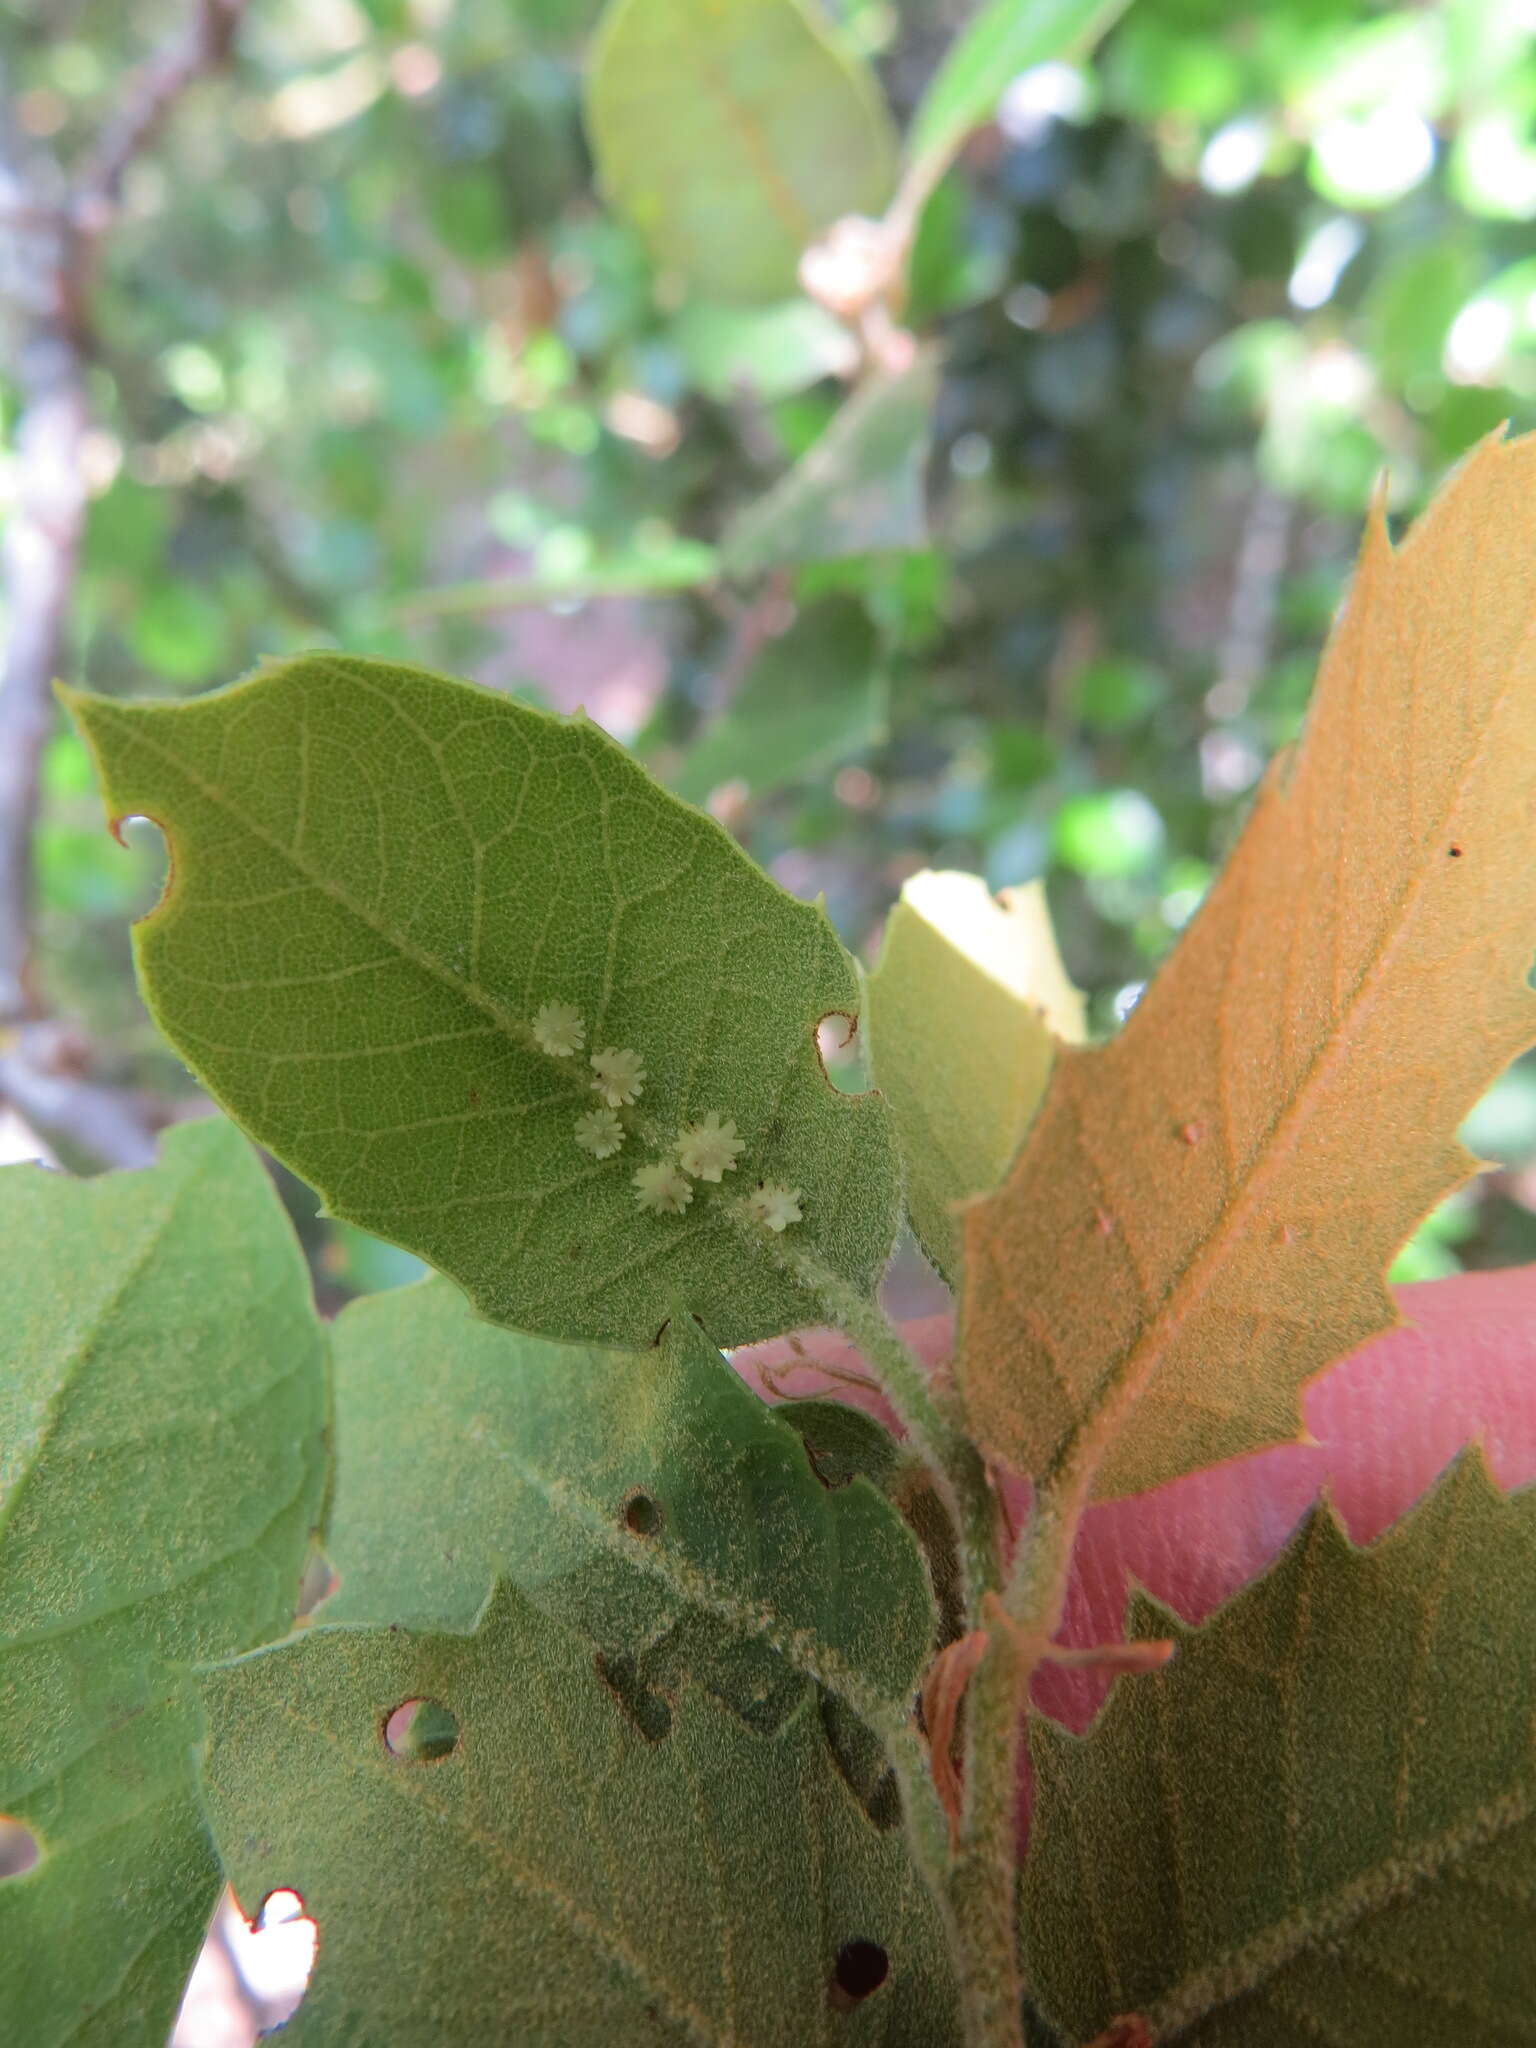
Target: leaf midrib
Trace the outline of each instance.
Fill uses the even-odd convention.
[[[546,1903],[573,1933],[606,1957],[643,1990],[663,2002],[672,2018],[706,2048],[745,2048],[733,2034],[717,2034],[707,2020],[671,1983],[650,1973],[643,1958],[594,1913],[566,1894],[553,1880],[515,1860],[503,1838],[475,1824],[470,1817],[431,1798],[418,1773],[394,1771],[370,1772],[367,1763],[328,1725],[302,1714],[287,1696],[273,1701],[288,1720],[325,1745],[350,1775],[383,1785],[450,1832],[459,1832],[484,1850],[488,1859],[519,1890]]]
[[[532,1052],[531,1035],[526,1025],[476,980],[460,974],[387,921],[376,916],[330,876],[308,863],[296,849],[250,815],[226,789],[205,779],[181,754],[157,740],[145,722],[134,720],[126,725],[129,743],[142,745],[174,773],[189,782],[215,811],[222,811],[285,863],[309,885],[325,895],[408,962],[480,1010],[522,1050]],[[149,938],[164,918],[175,915],[180,907],[174,889],[164,904],[140,922],[139,931]]]
[[[0,1504],[0,1554],[4,1550],[7,1534],[18,1506],[44,1462],[71,1395],[102,1336],[104,1328],[148,1269],[171,1227],[185,1195],[201,1181],[209,1163],[206,1159],[197,1161],[170,1190],[162,1212],[128,1260],[124,1272],[96,1308],[88,1328],[82,1332],[72,1351],[62,1361],[57,1380],[46,1402],[32,1454]]]
[[[1488,1800],[1466,1817],[1419,1844],[1413,1854],[1385,1857],[1369,1870],[1338,1886],[1318,1904],[1298,1908],[1276,1920],[1216,1962],[1186,1977],[1144,2015],[1158,2044],[1176,2040],[1215,2011],[1255,1991],[1312,1948],[1334,1942],[1364,1920],[1398,1902],[1536,1815],[1536,1779],[1527,1778]]]
[[[345,887],[306,861],[297,849],[252,817],[225,788],[206,779],[177,752],[158,741],[143,723],[135,722],[128,727],[129,740],[141,744],[175,774],[182,776],[216,812],[221,810],[295,872],[305,884],[318,890],[407,962],[480,1010],[506,1040],[531,1057],[537,1057],[528,1024],[495,998],[477,979],[462,975],[362,904]],[[650,1116],[636,1116],[637,1132],[656,1149],[664,1151],[667,1136]],[[340,1215],[363,1214],[343,1205],[338,1191],[332,1186],[315,1182],[326,1204]],[[140,925],[148,937],[161,915],[174,915],[178,907],[174,893]],[[794,1060],[791,1051],[775,1090],[770,1112],[792,1080]],[[615,887],[613,915],[610,921],[610,943],[628,899]],[[395,1217],[405,1212],[398,1205],[383,1210],[369,1208],[367,1217]],[[589,1100],[587,1092],[572,1080],[571,1100],[581,1104]],[[700,1188],[711,1210],[718,1205],[716,1190]],[[600,792],[597,810],[606,821],[607,802]],[[563,1070],[556,1078],[566,1080]]]
[[[709,1575],[664,1544],[635,1545],[622,1540],[595,1502],[570,1481],[549,1478],[504,1446],[502,1460],[555,1511],[567,1513],[625,1563],[657,1579],[684,1604],[727,1624],[741,1636],[765,1642],[794,1668],[840,1696],[878,1734],[902,1725],[902,1709],[868,1687],[834,1647],[819,1640],[811,1629],[788,1627],[767,1604],[754,1606],[716,1589]]]

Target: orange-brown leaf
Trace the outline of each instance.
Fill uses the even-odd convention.
[[[1455,1130],[1490,1080],[1536,1037],[1536,998],[1526,980],[1536,948],[1536,437],[1480,445],[1395,551],[1379,504],[1371,516],[1349,601],[1328,645],[1302,743],[1271,771],[1238,846],[1198,917],[1116,1041],[1089,1051],[1063,1050],[1031,1137],[1004,1186],[966,1212],[960,1376],[978,1438],[1011,1465],[1041,1474],[1072,1452],[1104,1450],[1097,1490],[1124,1494],[1299,1433],[1298,1389],[1310,1376],[1395,1320],[1384,1269],[1428,1208],[1475,1169]]]

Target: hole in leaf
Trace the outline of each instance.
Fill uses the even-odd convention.
[[[815,1028],[815,1045],[824,1076],[837,1092],[852,1094],[865,1093],[870,1085],[867,1060],[858,1032],[858,1017],[851,1013],[831,1012],[821,1018]]]
[[[110,821],[109,828],[118,844],[132,856],[137,878],[134,889],[136,915],[140,922],[152,916],[169,901],[175,878],[175,853],[170,837],[158,820],[142,814],[129,814]]]
[[[264,2036],[289,2020],[307,1991],[317,1949],[318,1931],[298,1892],[285,1889],[269,1893],[250,1924],[227,1889],[215,1912],[205,1943],[187,1983],[172,2039],[175,2044],[249,2042],[251,2032],[231,2033],[232,2016],[238,2014],[261,2029]]]
[[[0,1881],[21,1875],[35,1866],[40,1859],[41,1851],[37,1838],[25,1824],[9,1816],[0,1815]]]
[[[404,1760],[421,1763],[438,1761],[452,1753],[459,1743],[459,1723],[447,1706],[430,1699],[414,1698],[401,1703],[389,1714],[383,1725],[383,1740],[390,1753]]]
[[[297,1617],[302,1619],[310,1615],[339,1589],[340,1581],[329,1560],[317,1546],[312,1545],[301,1571],[296,1606]]]
[[[828,1993],[829,2004],[837,2011],[849,2011],[879,1989],[889,1976],[889,1959],[884,1947],[871,1941],[859,1939],[845,1944],[837,1956]]]
[[[833,1012],[822,1017],[817,1024],[817,1044],[825,1065],[849,1048],[856,1033],[857,1019],[849,1013]]]
[[[663,1523],[663,1511],[659,1503],[643,1492],[637,1491],[626,1499],[622,1514],[623,1526],[630,1534],[643,1538],[649,1538],[659,1533]]]

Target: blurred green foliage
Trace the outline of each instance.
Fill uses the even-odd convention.
[[[1294,736],[1373,480],[1386,467],[1393,513],[1409,515],[1444,468],[1500,420],[1536,424],[1536,53],[1523,0],[1364,6],[1340,0],[1134,0],[1089,63],[1039,63],[1017,76],[920,213],[903,318],[939,371],[917,406],[874,393],[875,434],[839,419],[859,356],[851,328],[804,296],[765,306],[717,303],[653,262],[637,230],[597,194],[580,101],[597,0],[270,0],[250,12],[235,75],[188,98],[158,148],[135,165],[97,289],[93,501],[74,642],[73,679],[105,691],[201,691],[268,655],[322,643],[403,656],[592,714],[722,816],[787,888],[825,895],[845,938],[866,949],[905,874],[929,863],[978,869],[995,885],[1046,877],[1068,968],[1109,1030],[1198,904],[1270,754]],[[79,744],[61,731],[49,750],[39,847],[44,981],[119,1079],[171,1093],[186,1085],[143,1021],[129,985],[122,916],[154,897],[154,857],[141,841],[127,859],[102,836]],[[175,0],[4,0],[0,33],[21,124],[69,156],[99,128],[123,74],[177,19]],[[1516,1069],[1476,1115],[1472,1137],[1501,1171],[1441,1211],[1403,1260],[1405,1275],[1536,1256],[1536,1071]],[[871,62],[902,130],[970,11],[956,0],[829,0],[815,11],[842,48]],[[411,1266],[352,1232],[310,1233],[337,1291],[388,1284]],[[786,725],[774,748],[757,737],[781,692]],[[857,660],[838,691],[806,679]]]

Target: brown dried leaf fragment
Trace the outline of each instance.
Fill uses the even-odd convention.
[[[985,1629],[976,1629],[949,1643],[933,1662],[924,1681],[921,1696],[924,1725],[928,1735],[931,1774],[941,1806],[949,1819],[952,1843],[958,1840],[963,1785],[952,1754],[959,1709],[968,1685],[987,1648],[990,1637]]]

